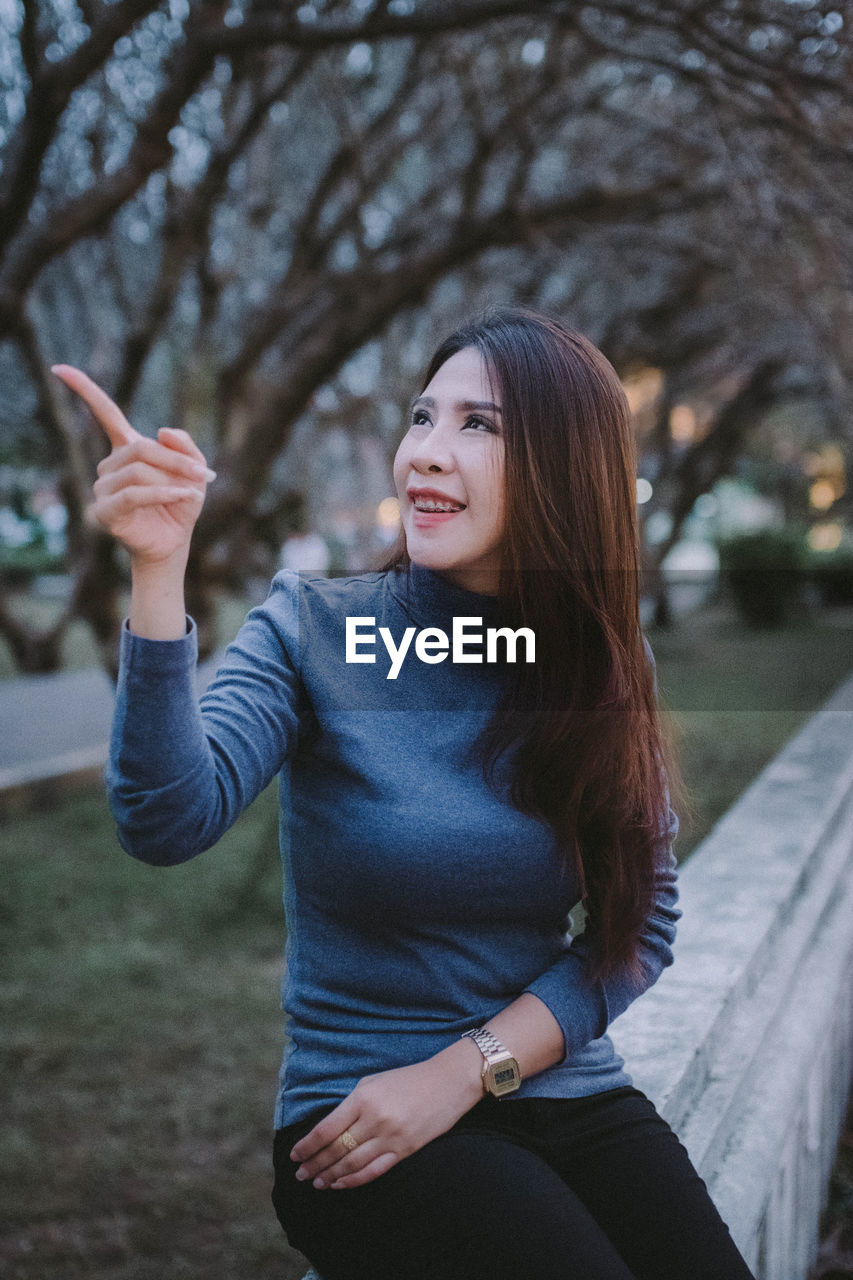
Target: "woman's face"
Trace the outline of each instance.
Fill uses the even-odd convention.
[[[490,387],[486,365],[477,349],[468,346],[448,359],[413,403],[410,426],[397,451],[393,471],[409,557],[419,565],[442,572],[461,587],[487,594],[497,594],[504,521],[503,483],[505,442],[502,433],[500,408]],[[432,490],[460,510],[447,515],[417,509],[429,498],[417,490]]]

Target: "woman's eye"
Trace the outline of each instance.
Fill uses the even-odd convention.
[[[463,430],[470,426],[495,434],[499,434],[497,429],[492,423],[485,419],[477,416],[470,416],[463,424]],[[411,418],[411,426],[426,424],[431,426],[431,420],[427,411],[421,410],[413,410]]]

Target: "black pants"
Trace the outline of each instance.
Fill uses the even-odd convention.
[[[364,1186],[335,1190],[297,1181],[289,1150],[331,1107],[275,1133],[273,1204],[291,1245],[308,1258],[326,1280],[754,1280],[682,1144],[643,1092],[627,1086],[579,1099],[518,1098],[497,1100],[488,1095],[447,1131]]]

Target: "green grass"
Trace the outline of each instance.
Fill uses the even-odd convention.
[[[98,793],[77,798],[58,811],[26,817],[0,828],[3,1054],[8,1095],[0,1144],[0,1192],[6,1221],[0,1241],[0,1265],[10,1280],[95,1277],[99,1280],[297,1280],[305,1261],[289,1248],[270,1205],[272,1116],[284,1029],[279,999],[284,937],[273,784],[212,850],[177,868],[151,868],[121,851],[104,797]],[[745,633],[723,607],[682,619],[671,633],[648,631],[656,655],[662,699],[672,708],[682,732],[685,773],[700,814],[695,830],[681,832],[675,847],[682,859],[762,767],[851,670],[850,615],[824,613],[781,633]]]
[[[8,1277],[97,1277],[104,1280],[252,1275],[259,1280],[301,1276],[302,1260],[288,1249],[269,1202],[272,1116],[284,1021],[278,1007],[283,940],[274,785],[247,810],[213,850],[182,866],[161,870],[137,862],[120,850],[105,800],[98,794],[77,799],[56,814],[31,817],[0,830],[2,879],[4,1072],[12,1099],[6,1110],[0,1147],[0,1193],[7,1222],[0,1257]]]
[[[827,610],[804,616],[782,631],[751,631],[743,628],[730,608],[723,603],[683,617],[671,631],[646,629],[656,660],[661,701],[676,723],[685,778],[698,812],[695,826],[685,821],[676,842],[676,852],[682,860],[704,837],[747,785],[853,669],[853,610]]]

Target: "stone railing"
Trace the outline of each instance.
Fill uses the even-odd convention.
[[[762,772],[683,865],[679,879],[683,913],[675,946],[676,962],[650,991],[613,1024],[613,1041],[628,1062],[635,1085],[649,1095],[683,1141],[749,1265],[761,1280],[804,1280],[817,1252],[819,1219],[844,1117],[853,1067],[853,678],[848,678]]]
[[[675,946],[676,960],[654,987],[613,1023],[611,1034],[634,1079],[680,1136],[757,1280],[804,1280],[817,1252],[819,1219],[844,1117],[853,1066],[853,676],[842,685],[753,782],[680,869],[681,917]],[[322,1280],[312,1269],[303,1280]]]

